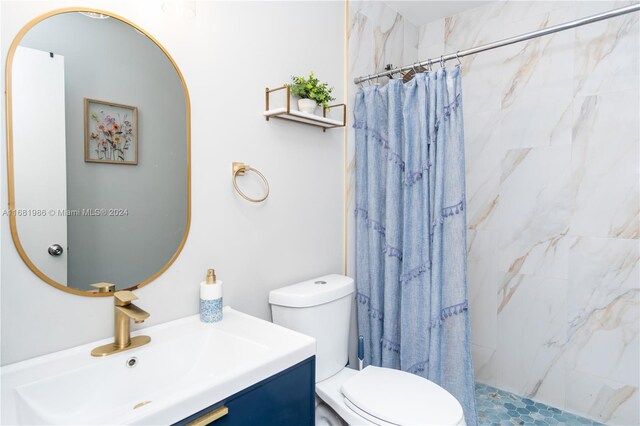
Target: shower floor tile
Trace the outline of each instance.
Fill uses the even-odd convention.
[[[517,425],[601,425],[601,423],[581,417],[541,403],[480,383],[476,383],[475,388],[476,403],[478,414],[479,425],[504,425],[508,426]]]

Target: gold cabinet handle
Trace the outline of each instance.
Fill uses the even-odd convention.
[[[214,422],[228,414],[229,410],[226,406],[222,405],[214,410],[202,416],[187,424],[187,426],[204,426]]]

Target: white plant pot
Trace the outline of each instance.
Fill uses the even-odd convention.
[[[315,114],[316,108],[317,110],[317,102],[311,99],[299,99],[298,102],[298,107],[299,111],[304,113],[311,114]]]

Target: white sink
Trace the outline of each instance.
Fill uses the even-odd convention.
[[[1,368],[1,424],[169,424],[187,417],[237,392],[314,355],[315,351],[315,339],[225,307],[223,321],[215,324],[202,324],[197,315],[147,328],[131,335],[145,334],[153,339],[146,346],[101,358],[92,357],[89,352],[95,347],[109,342],[109,339],[9,365]],[[136,358],[135,366],[129,367],[127,363],[132,357]]]

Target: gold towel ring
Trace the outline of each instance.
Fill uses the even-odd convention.
[[[269,185],[267,180],[263,174],[257,170],[244,163],[238,162],[232,162],[232,179],[234,187],[237,193],[241,196],[248,201],[256,203],[262,202],[266,200],[269,195],[270,190]],[[238,176],[243,176],[247,171],[251,171],[258,175],[263,181],[265,186],[266,194],[261,198],[257,199],[251,198],[244,194],[239,188],[236,180]]]

